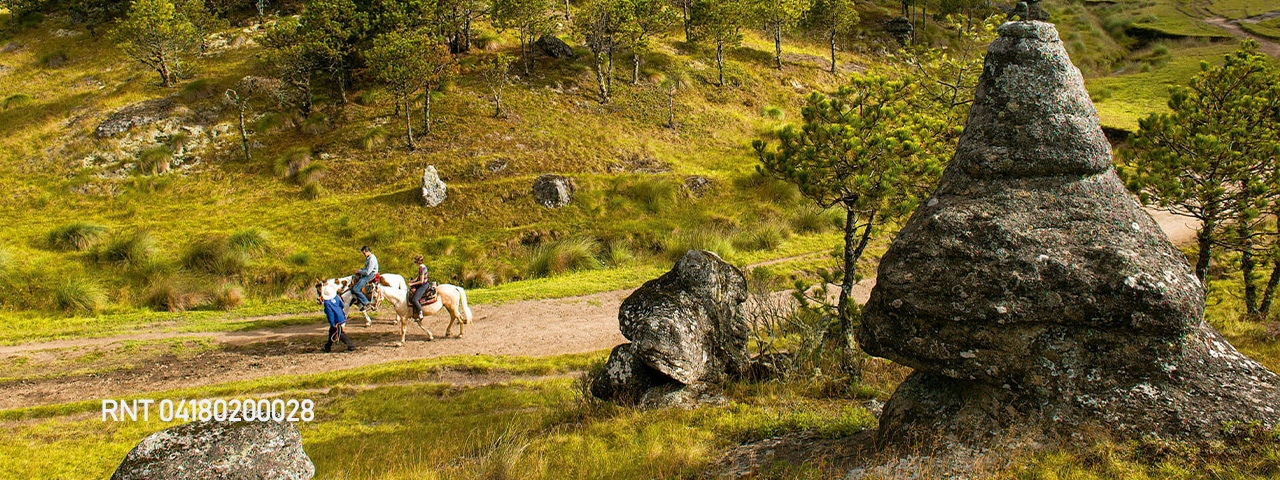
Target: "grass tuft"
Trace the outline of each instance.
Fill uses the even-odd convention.
[[[181,96],[184,100],[191,101],[196,101],[212,97],[215,93],[216,86],[210,79],[202,78],[190,82],[182,88]]]
[[[155,240],[148,231],[140,230],[126,235],[114,236],[104,245],[99,249],[94,251],[94,258],[102,262],[127,264],[135,266],[141,266],[154,260],[157,250]]]
[[[106,227],[96,224],[84,222],[76,222],[60,226],[47,233],[46,242],[51,248],[67,251],[82,251],[87,250],[99,242],[107,231]]]
[[[661,238],[661,246],[666,258],[671,261],[677,261],[690,250],[705,250],[713,252],[722,257],[727,257],[737,252],[728,234],[720,230],[711,228],[703,228],[701,229],[678,230]]]
[[[229,284],[225,284],[219,288],[214,297],[213,302],[214,307],[221,310],[229,311],[243,304],[244,298],[244,293],[242,288],[238,286]]]
[[[101,288],[94,281],[80,277],[72,277],[67,279],[58,286],[54,293],[54,301],[57,308],[65,312],[71,312],[94,313],[107,303],[106,296]]]
[[[378,149],[385,145],[389,136],[387,130],[381,126],[375,126],[367,131],[361,138],[360,147],[367,151],[373,151]]]
[[[25,106],[34,103],[34,97],[28,94],[23,93],[19,93],[8,96],[2,102],[3,109],[7,110],[11,108],[16,108]]]
[[[153,282],[145,299],[145,304],[156,311],[181,312],[191,308],[195,302],[195,297],[182,282],[173,277],[164,277]]]
[[[533,277],[544,277],[573,271],[599,269],[602,265],[596,256],[601,247],[595,239],[584,237],[575,237],[546,244],[537,248],[527,267],[528,274]]]

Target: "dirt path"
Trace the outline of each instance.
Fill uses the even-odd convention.
[[[1238,25],[1238,21],[1231,20],[1221,17],[1213,17],[1202,20],[1206,23],[1222,28],[1238,38],[1251,38],[1259,43],[1259,51],[1275,58],[1280,58],[1280,44],[1270,39],[1254,35],[1244,30]]]
[[[100,338],[66,340],[0,347],[0,359],[19,355],[37,360],[59,349],[115,349],[123,341],[202,337],[223,348],[184,359],[165,354],[147,360],[146,366],[103,373],[80,374],[38,379],[27,378],[0,382],[0,409],[97,399],[145,391],[159,391],[275,376],[327,372],[402,360],[457,355],[545,356],[601,350],[626,341],[618,331],[617,312],[622,300],[634,290],[627,289],[552,300],[517,301],[503,304],[473,306],[475,317],[464,338],[442,338],[447,317],[439,314],[426,324],[438,338],[430,343],[416,326],[410,326],[408,341],[398,348],[399,327],[391,324],[391,314],[385,311],[372,327],[362,327],[354,317],[349,331],[358,347],[355,352],[326,354],[318,351],[326,333],[325,323],[246,331],[186,333],[143,333]],[[1161,212],[1150,212],[1176,245],[1194,241],[1195,227],[1184,218]],[[854,300],[865,304],[876,281],[871,277],[854,286]],[[782,260],[807,258],[811,255],[800,255]]]

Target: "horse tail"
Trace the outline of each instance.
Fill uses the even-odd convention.
[[[468,304],[465,289],[459,286],[458,289],[460,293],[460,303],[464,313],[463,318],[465,324],[470,324],[472,321],[472,312]]]

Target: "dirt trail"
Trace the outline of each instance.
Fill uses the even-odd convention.
[[[601,350],[626,341],[618,331],[617,312],[621,303],[634,289],[625,289],[582,296],[473,306],[475,317],[464,338],[442,338],[448,317],[441,314],[426,322],[438,339],[427,343],[424,334],[411,324],[406,345],[398,348],[399,327],[391,324],[392,313],[384,311],[371,327],[363,327],[354,317],[348,330],[358,347],[354,353],[319,353],[328,326],[322,322],[271,329],[231,332],[170,333],[143,333],[100,338],[57,341],[0,347],[0,358],[18,355],[38,357],[52,350],[76,348],[109,349],[121,341],[192,337],[207,338],[224,348],[185,359],[158,355],[142,367],[108,372],[0,382],[0,409],[61,403],[109,397],[145,391],[159,391],[275,376],[327,372],[402,360],[457,355],[545,356]],[[1194,240],[1195,226],[1185,219],[1161,212],[1150,212],[1173,241],[1180,246]],[[873,277],[856,284],[853,299],[865,304],[875,283]],[[799,255],[790,259],[806,258],[810,255]]]
[[[1270,39],[1254,35],[1246,31],[1239,26],[1237,21],[1228,19],[1221,17],[1213,17],[1202,20],[1206,23],[1222,28],[1238,38],[1251,38],[1259,43],[1259,51],[1275,58],[1280,58],[1280,44]]]

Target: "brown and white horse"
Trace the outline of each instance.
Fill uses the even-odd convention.
[[[445,333],[445,339],[449,336],[455,321],[459,327],[459,339],[464,335],[464,326],[472,322],[472,312],[468,304],[465,289],[449,284],[438,284],[436,290],[437,300],[430,304],[422,306],[423,317],[411,319],[427,334],[428,341],[434,340],[434,334],[422,324],[425,317],[433,315],[444,309],[450,313],[450,321]],[[381,294],[394,306],[401,329],[402,337],[399,345],[403,345],[406,335],[407,326],[405,320],[410,318],[411,309],[407,301],[408,289],[388,286],[380,286]]]
[[[317,281],[316,285],[318,289],[325,286],[336,287],[343,301],[343,305],[349,308],[355,295],[351,289],[354,284],[354,275]],[[403,276],[396,274],[381,274],[379,283],[373,290],[373,294],[370,299],[370,305],[376,311],[380,303],[381,297],[381,288],[390,288],[407,289],[407,284]],[[371,326],[372,322],[368,312],[362,312],[366,322],[365,327]]]

